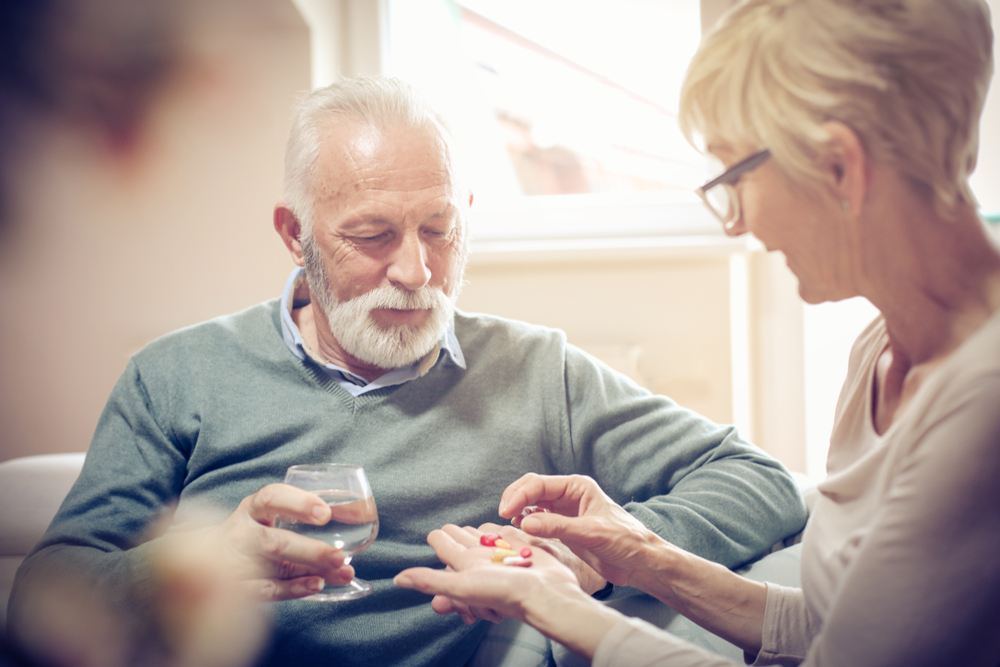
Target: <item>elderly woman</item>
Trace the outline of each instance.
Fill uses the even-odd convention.
[[[560,538],[613,583],[640,588],[745,650],[753,664],[864,665],[1000,665],[1000,257],[996,244],[979,218],[968,180],[977,158],[977,126],[992,70],[990,15],[982,0],[747,0],[733,9],[704,41],[690,67],[681,98],[681,124],[729,169],[700,190],[731,235],[754,233],[768,249],[783,251],[805,301],[815,303],[862,295],[882,312],[855,342],[832,433],[828,472],[802,541],[802,590],[754,582],[672,547],[615,504],[590,479],[527,476],[504,492],[500,514],[514,518],[532,504],[548,510],[515,521],[527,534]],[[480,545],[477,530],[447,526],[428,540],[452,571],[406,570],[396,583],[438,595],[436,609],[519,617],[599,665],[721,665],[730,663],[640,621],[625,618],[579,591],[571,574],[537,548],[530,569],[492,564],[495,548]],[[515,549],[523,545],[510,527],[503,532]]]

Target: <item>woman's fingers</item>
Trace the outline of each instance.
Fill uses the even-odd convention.
[[[511,519],[519,515],[526,507],[550,500],[547,496],[552,496],[556,498],[561,496],[560,486],[565,483],[565,478],[538,475],[534,473],[528,473],[508,486],[502,495],[499,507],[500,516]]]
[[[584,507],[595,500],[602,500],[607,497],[593,479],[584,475],[550,476],[529,473],[507,487],[502,495],[499,507],[500,516],[517,521],[520,514],[526,509],[534,506],[569,516],[575,516],[583,512]]]

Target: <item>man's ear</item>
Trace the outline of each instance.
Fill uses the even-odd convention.
[[[288,249],[296,265],[303,266],[304,262],[300,237],[301,233],[301,225],[285,201],[279,201],[274,208],[273,221],[274,227]]]
[[[828,177],[828,182],[846,210],[855,215],[859,213],[867,195],[870,166],[868,155],[859,137],[850,127],[838,121],[828,121],[822,126],[831,135],[823,165]]]

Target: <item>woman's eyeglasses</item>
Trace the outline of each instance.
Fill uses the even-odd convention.
[[[740,201],[735,186],[741,176],[759,166],[770,156],[770,150],[764,149],[752,155],[732,166],[719,176],[711,180],[696,190],[696,193],[723,224],[727,231],[740,218]]]

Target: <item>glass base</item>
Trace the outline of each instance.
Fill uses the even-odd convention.
[[[348,585],[342,586],[326,586],[321,592],[300,599],[315,601],[333,601],[350,600],[364,597],[372,593],[373,589],[370,583],[364,580],[355,578]]]

